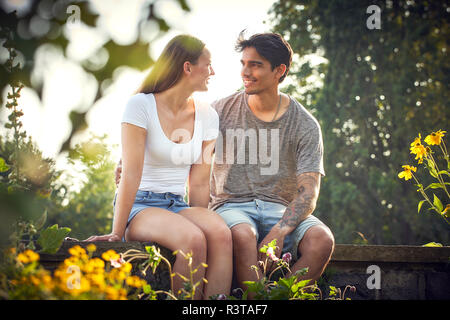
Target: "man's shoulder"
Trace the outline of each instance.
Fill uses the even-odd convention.
[[[241,100],[243,93],[243,91],[237,91],[225,97],[219,99],[212,102],[211,106],[218,111],[222,110],[225,107],[229,107],[233,105],[234,105]]]
[[[320,128],[320,125],[318,121],[312,113],[311,111],[310,111],[294,98],[290,96],[291,100],[291,104],[293,104],[294,111],[294,117],[296,117],[295,121],[301,122],[307,124],[307,126],[311,126],[315,127]]]

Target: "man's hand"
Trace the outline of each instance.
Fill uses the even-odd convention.
[[[121,178],[122,168],[122,161],[121,159],[115,169],[115,180],[116,186],[118,186]]]

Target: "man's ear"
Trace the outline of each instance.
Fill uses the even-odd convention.
[[[280,78],[286,73],[287,68],[285,64],[281,64],[277,67],[276,68],[276,75],[279,79]]]

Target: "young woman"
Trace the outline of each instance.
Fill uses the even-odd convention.
[[[196,292],[196,298],[208,298],[212,295],[224,293],[229,294],[232,277],[232,245],[231,232],[220,216],[207,209],[210,195],[210,176],[211,160],[215,142],[218,134],[218,115],[212,107],[191,97],[194,91],[206,91],[209,78],[215,74],[211,66],[210,53],[202,41],[188,35],[180,35],[172,39],[167,45],[138,91],[127,103],[122,121],[122,173],[115,204],[115,209],[112,233],[107,235],[90,237],[86,241],[152,241],[172,250],[181,250],[185,253],[192,252],[195,267],[204,262],[208,265],[206,269],[200,266],[199,270],[194,276],[196,282],[204,276],[209,282]],[[188,276],[188,263],[179,252],[173,267],[173,271]],[[174,278],[175,292],[182,287],[183,281],[178,276]],[[186,181],[188,181],[188,204],[184,201]]]

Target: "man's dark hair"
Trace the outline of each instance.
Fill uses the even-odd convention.
[[[281,35],[276,33],[264,33],[256,34],[247,39],[243,38],[245,30],[239,34],[235,49],[239,52],[242,52],[246,47],[254,47],[259,54],[271,63],[272,70],[282,64],[286,65],[286,72],[280,77],[279,82],[280,83],[284,80],[288,73],[292,60],[293,50],[287,41],[283,39]]]

